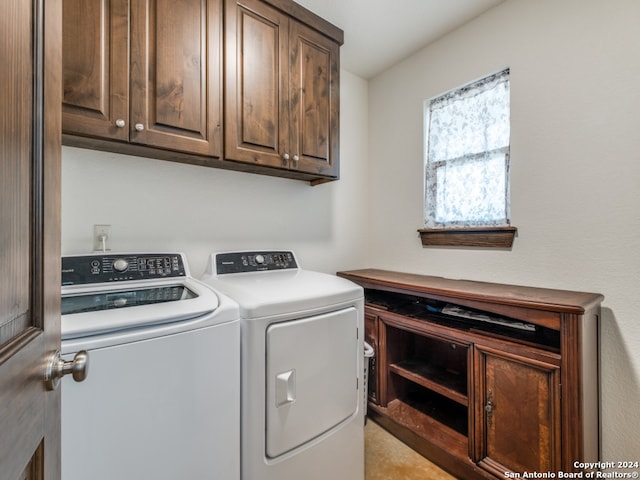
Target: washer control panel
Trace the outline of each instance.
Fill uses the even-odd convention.
[[[232,273],[239,273],[265,271],[296,269],[298,268],[293,252],[289,251],[257,251],[253,252],[236,252],[216,254],[216,271],[218,275]]]
[[[69,256],[62,257],[62,286],[112,282],[155,279],[160,278],[185,277],[187,273],[185,263],[181,254],[164,254],[104,254]]]

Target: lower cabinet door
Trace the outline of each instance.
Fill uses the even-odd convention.
[[[475,344],[476,393],[475,408],[476,438],[471,448],[474,459],[483,468],[502,478],[509,472],[519,473],[530,472],[556,472],[560,467],[560,355],[524,348],[518,348],[518,353],[511,353]]]

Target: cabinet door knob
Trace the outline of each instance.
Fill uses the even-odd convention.
[[[288,161],[290,157],[288,153],[286,153],[283,155],[283,159],[286,161]]]
[[[122,128],[125,127],[126,123],[123,119],[117,119],[115,123],[115,124],[118,128]]]
[[[297,164],[299,160],[299,156],[298,155],[294,155],[293,158],[294,163],[296,163]]]
[[[142,123],[136,123],[135,125],[135,129],[138,131],[143,131],[145,127],[144,126]]]

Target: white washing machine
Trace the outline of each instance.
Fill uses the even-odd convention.
[[[360,480],[364,478],[363,352],[364,304],[362,288],[347,280],[332,275],[300,269],[293,253],[288,251],[212,253],[203,281],[235,300],[240,306],[241,332],[241,474],[242,480]]]
[[[63,358],[68,359],[83,351],[88,351],[89,369],[86,380],[76,384],[68,375],[62,379],[62,479],[67,480],[130,480],[139,479],[170,480],[187,479],[240,480],[240,326],[238,305],[230,299],[190,276],[184,255],[174,253],[102,253],[62,257],[62,312],[61,325]]]

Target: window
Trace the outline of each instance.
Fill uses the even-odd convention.
[[[509,172],[510,126],[509,69],[507,69],[425,102],[425,169],[426,173],[425,194],[425,225],[428,229],[447,228],[509,227]]]

